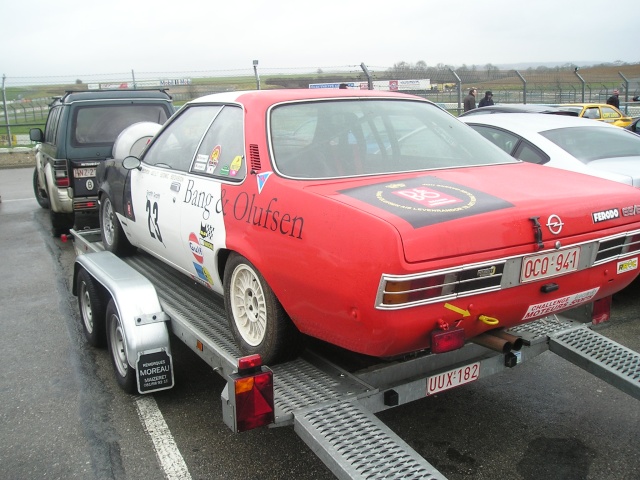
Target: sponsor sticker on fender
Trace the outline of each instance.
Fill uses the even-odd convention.
[[[579,304],[587,302],[595,296],[599,289],[598,287],[592,289],[538,304],[530,305],[522,320],[526,320],[545,316],[554,312],[570,308]]]
[[[619,274],[638,269],[638,257],[634,257],[617,263],[617,273]]]
[[[597,212],[593,212],[592,215],[593,223],[597,223],[614,219],[619,218],[620,214],[618,207],[606,210]]]

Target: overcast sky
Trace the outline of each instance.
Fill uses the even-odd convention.
[[[154,0],[28,0],[4,2],[0,10],[0,72],[9,78],[63,76],[77,77],[126,72],[189,72],[246,69],[251,73],[253,60],[259,60],[259,70],[334,67],[365,64],[369,66],[390,67],[401,61],[413,64],[422,60],[432,67],[440,63],[455,66],[533,62],[544,65],[553,62],[571,63],[640,62],[638,10],[631,1],[607,2],[600,0],[539,0],[535,1],[501,0],[474,1],[468,0],[399,0],[393,1],[305,0]]]

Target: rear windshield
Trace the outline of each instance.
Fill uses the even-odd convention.
[[[516,162],[513,158],[484,139],[469,127],[436,106],[423,101],[382,99],[332,100],[284,104],[272,108],[269,120],[272,152],[277,169],[283,175],[296,178],[321,178],[379,174]]]
[[[126,128],[135,123],[145,121],[163,124],[168,118],[166,106],[161,104],[139,104],[133,105],[114,104],[110,105],[82,106],[76,108],[73,113],[71,143],[72,147],[101,146],[113,145],[118,135]]]
[[[606,128],[590,127],[583,127],[563,128],[544,131],[539,133],[587,165],[591,161],[607,158],[634,156],[640,156],[640,137],[618,127]]]

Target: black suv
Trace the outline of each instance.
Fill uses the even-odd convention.
[[[34,194],[41,207],[50,209],[53,234],[58,236],[74,226],[76,212],[97,213],[97,195],[96,168],[99,163],[112,156],[113,144],[120,133],[129,126],[137,122],[148,121],[162,124],[175,112],[170,97],[164,90],[92,90],[66,92],[64,96],[55,99],[51,105],[44,132],[38,128],[30,129],[30,140],[39,143],[36,148],[36,166],[33,179]]]

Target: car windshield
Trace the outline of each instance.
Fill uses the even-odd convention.
[[[633,135],[623,129],[615,128],[586,127],[563,128],[544,131],[539,133],[587,165],[591,161],[607,158],[634,156],[640,156],[640,137]]]
[[[431,104],[415,100],[361,99],[319,101],[283,104],[272,108],[269,124],[271,146],[277,170],[283,175],[295,178],[331,178],[471,166],[515,162],[512,158],[446,112]]]

